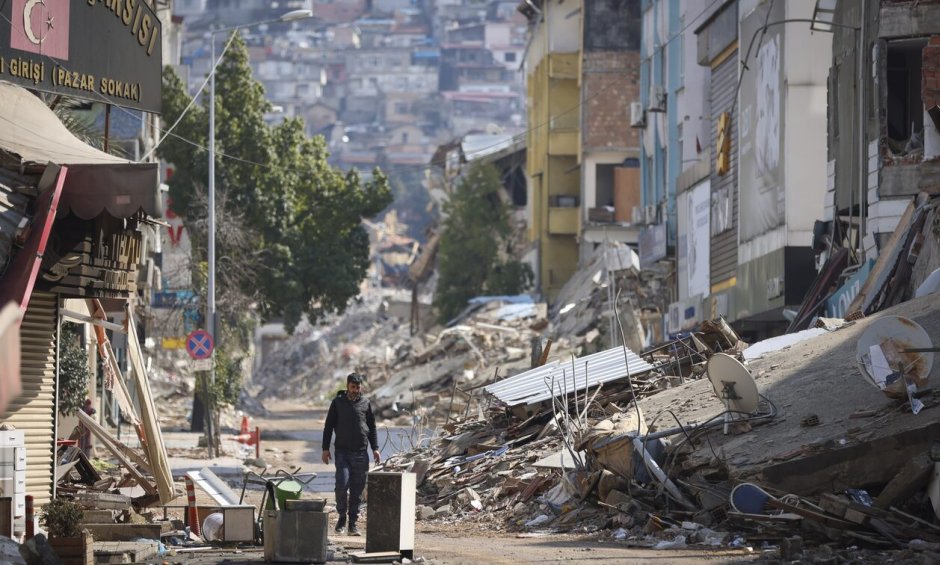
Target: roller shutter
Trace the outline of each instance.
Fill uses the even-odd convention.
[[[718,199],[722,191],[729,202],[728,223],[725,230],[712,236],[710,249],[711,265],[711,284],[715,285],[726,281],[735,276],[737,267],[738,231],[738,200],[737,193],[738,139],[739,132],[736,113],[731,117],[730,156],[730,171],[726,174],[718,176],[713,167],[711,179],[712,200]],[[738,74],[738,58],[736,50],[716,67],[712,69],[711,88],[712,134],[712,148],[718,148],[718,117],[724,112],[730,112],[734,104]],[[716,220],[712,218],[713,228]]]
[[[31,297],[21,328],[21,366],[22,394],[11,402],[6,412],[0,416],[0,421],[24,431],[26,448],[26,493],[32,495],[37,508],[51,499],[53,483],[55,432],[54,428],[56,395],[55,391],[57,358],[56,343],[58,295],[34,291]]]

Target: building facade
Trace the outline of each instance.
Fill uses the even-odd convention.
[[[527,156],[529,239],[535,249],[537,289],[551,301],[576,270],[585,247],[592,248],[607,239],[636,243],[638,231],[632,224],[633,203],[640,199],[637,160],[639,153],[637,134],[627,126],[630,99],[635,96],[640,26],[638,2],[564,0],[560,2],[524,2],[518,8],[529,19],[529,33],[523,66],[526,77],[528,111]]]
[[[814,7],[811,3],[763,0],[731,1],[704,6],[697,2],[665,1],[645,3],[640,110],[644,112],[641,169],[644,220],[651,224],[640,237],[641,264],[675,257],[677,274],[676,301],[670,305],[666,327],[668,334],[690,329],[703,320],[723,316],[752,338],[779,334],[788,327],[787,311],[798,309],[815,275],[814,224],[822,215],[827,173],[823,144],[826,137],[826,85],[832,34],[809,29]]]

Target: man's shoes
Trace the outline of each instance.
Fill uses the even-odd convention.
[[[348,535],[351,536],[361,536],[361,535],[360,531],[356,525],[357,524],[351,523],[348,530]]]
[[[346,516],[340,516],[337,521],[337,523],[334,529],[336,534],[341,534],[345,533],[346,529]],[[349,530],[355,529],[353,525]]]

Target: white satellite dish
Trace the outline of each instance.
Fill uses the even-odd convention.
[[[896,316],[885,316],[874,321],[868,326],[857,343],[857,362],[861,373],[873,384],[890,396],[905,397],[906,391],[903,386],[904,382],[894,378],[898,375],[903,375],[905,380],[912,382],[919,388],[925,388],[933,365],[933,352],[927,350],[934,348],[929,335],[919,324],[907,318]]]
[[[734,418],[731,412],[750,413],[757,411],[759,403],[759,395],[756,383],[748,369],[734,357],[721,353],[717,353],[708,360],[706,368],[708,377],[712,384],[716,394],[723,402],[728,412],[726,414],[724,432],[728,433],[729,424]]]

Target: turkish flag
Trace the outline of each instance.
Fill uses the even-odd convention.
[[[69,57],[69,17],[71,0],[12,0],[11,48],[39,54],[67,61]]]

